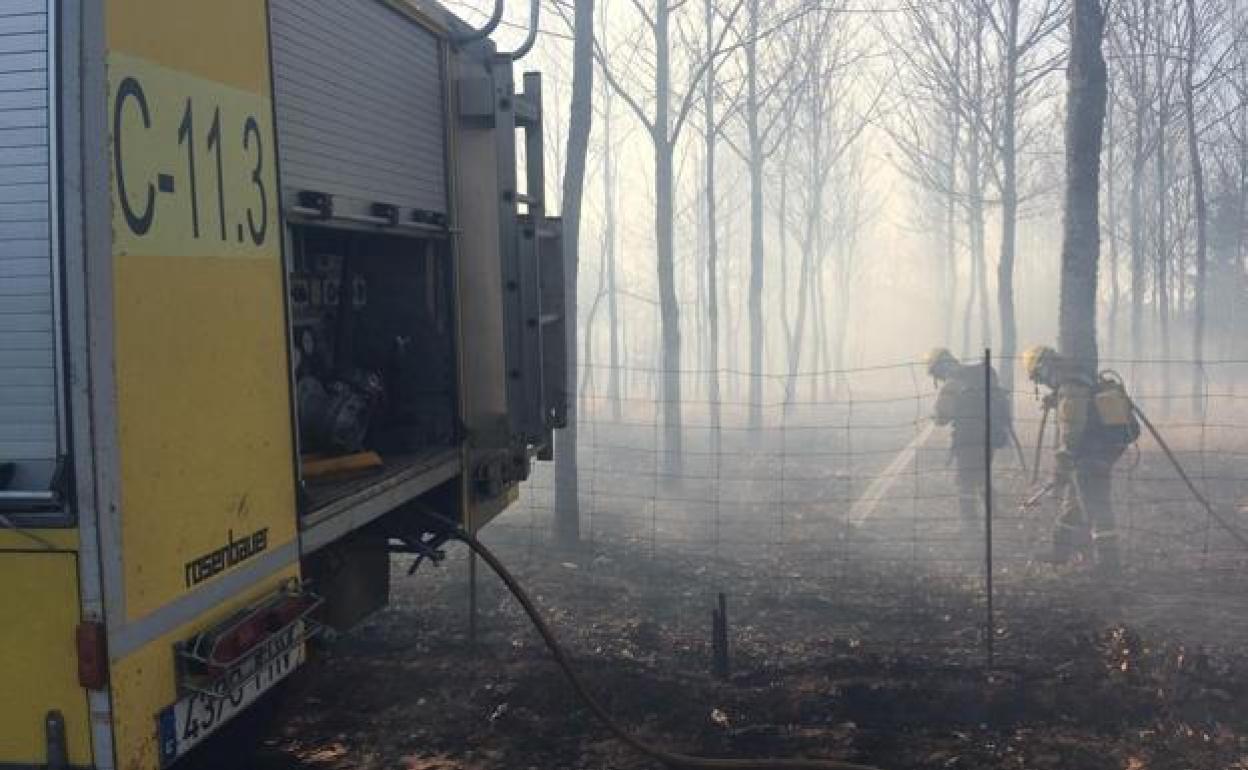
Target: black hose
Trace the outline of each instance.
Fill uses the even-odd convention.
[[[1211,518],[1217,523],[1243,547],[1248,548],[1248,538],[1232,524],[1214,510],[1212,505],[1197,488],[1157,429],[1143,412],[1133,402],[1132,410],[1149,432],[1161,448],[1198,503],[1203,507]]]
[[[1025,453],[1022,446],[1016,431],[1011,421],[1009,425],[1009,433],[1012,444],[1015,449],[1020,466],[1024,475],[1028,473],[1028,466],[1025,457]]]
[[[776,759],[707,758],[673,752],[653,746],[630,733],[615,721],[601,704],[592,696],[551,629],[518,581],[493,553],[473,535],[441,515],[426,511],[425,515],[431,518],[444,528],[449,536],[461,541],[488,564],[520,604],[543,639],[551,654],[578,696],[618,740],[638,752],[670,767],[697,770],[879,770],[870,766],[835,760],[805,759]]]
[[[1034,455],[1033,462],[1031,481],[1033,487],[1038,481],[1040,470],[1044,436],[1045,429],[1052,409],[1047,405],[1043,408]]]

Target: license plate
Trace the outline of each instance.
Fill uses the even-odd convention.
[[[223,725],[254,702],[297,668],[304,661],[304,647],[300,630],[297,624],[268,640],[235,667],[230,682],[221,682],[213,686],[210,692],[191,691],[179,701],[161,711],[157,718],[162,767],[167,767],[215,732]]]

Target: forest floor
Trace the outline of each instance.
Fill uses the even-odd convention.
[[[593,692],[617,719],[647,741],[676,750],[713,756],[796,756],[846,759],[893,770],[991,768],[1050,770],[1248,770],[1248,652],[1244,647],[1248,581],[1220,572],[1132,572],[1107,586],[1084,567],[1013,566],[1003,571],[996,597],[994,667],[986,665],[983,581],[973,575],[942,577],[873,566],[867,558],[816,574],[784,564],[784,554],[701,555],[644,544],[597,545],[582,552],[536,558],[532,546],[503,543],[499,548],[567,646]],[[320,652],[291,686],[257,763],[271,770],[643,770],[659,766],[621,746],[576,698],[516,604],[491,575],[480,577],[477,639],[468,640],[467,560],[458,546],[444,565],[406,577],[406,565],[396,562],[392,606]],[[728,592],[733,671],[725,682],[710,674],[710,610],[719,591]]]
[[[687,462],[681,483],[668,483],[645,439],[654,429],[595,433],[582,461],[584,550],[558,554],[547,543],[552,508],[550,468],[540,465],[518,504],[485,530],[485,538],[528,589],[595,694],[618,721],[644,740],[672,750],[718,757],[817,757],[849,760],[891,770],[1248,770],[1248,557],[1191,499],[1157,451],[1134,453],[1120,464],[1115,496],[1127,568],[1115,581],[1097,580],[1088,564],[1053,568],[1032,558],[1049,542],[1055,504],[1022,512],[1029,479],[1006,452],[995,478],[993,665],[987,659],[983,536],[962,533],[943,441],[934,441],[901,469],[884,467],[914,435],[905,414],[863,414],[874,425],[903,425],[892,433],[875,427],[850,441],[827,430],[787,434],[789,439],[717,449],[714,464]],[[622,746],[575,696],[516,602],[481,565],[475,640],[469,638],[468,561],[462,546],[451,546],[445,564],[407,576],[405,559],[394,560],[391,607],[318,652],[290,686],[252,770],[653,770],[659,766]],[[1203,430],[1182,447],[1208,493],[1243,531],[1248,528],[1248,478],[1242,474],[1242,435],[1218,450]],[[725,681],[711,675],[711,612],[719,592],[727,594],[732,673]],[[855,508],[873,478],[895,481],[868,512]]]

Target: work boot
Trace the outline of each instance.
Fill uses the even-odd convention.
[[[1097,537],[1095,541],[1096,573],[1105,576],[1116,576],[1122,573],[1117,540],[1113,536]]]
[[[1076,531],[1071,527],[1058,523],[1053,531],[1053,546],[1045,563],[1060,565],[1070,563],[1074,558],[1076,551],[1075,537]]]

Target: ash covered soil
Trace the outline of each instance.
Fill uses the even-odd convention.
[[[1108,588],[1084,567],[1058,568],[1026,564],[1003,568],[996,596],[995,668],[986,667],[983,581],[973,574],[941,576],[858,560],[816,570],[763,548],[744,556],[698,555],[644,543],[593,546],[576,553],[552,554],[540,543],[512,538],[498,547],[567,646],[590,688],[618,720],[644,739],[667,748],[712,756],[795,756],[843,759],[889,768],[1033,768],[1037,770],[1143,770],[1248,768],[1248,688],[1243,571],[1129,572]],[[406,577],[406,563],[395,562],[392,606],[319,652],[288,690],[257,761],[266,768],[437,770],[638,770],[659,766],[621,746],[575,697],[516,603],[482,565],[476,642],[468,640],[468,569],[462,546],[453,546],[445,564]],[[733,671],[726,682],[711,676],[710,612],[719,590],[728,593]]]

